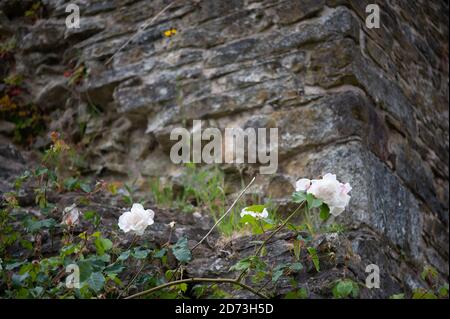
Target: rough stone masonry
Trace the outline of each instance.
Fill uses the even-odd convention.
[[[137,0],[69,1],[79,5],[81,12],[80,29],[67,29],[65,24],[67,0],[44,0],[43,18],[32,24],[22,21],[23,11],[34,1],[1,1],[0,6],[0,33],[3,37],[15,35],[19,43],[14,66],[5,64],[0,66],[2,76],[15,69],[26,77],[29,98],[49,116],[48,131],[60,130],[85,144],[91,172],[105,176],[178,176],[182,167],[169,161],[171,128],[202,118],[204,127],[279,127],[279,168],[277,174],[258,177],[256,190],[282,202],[291,193],[293,180],[300,177],[315,177],[327,172],[336,172],[341,180],[350,182],[353,188],[349,211],[339,218],[353,229],[349,245],[365,264],[375,263],[381,267],[382,285],[413,288],[419,285],[417,273],[425,263],[433,266],[447,279],[449,272],[449,175],[448,5],[447,1],[365,0],[179,0],[135,37],[122,51],[116,52],[141,26],[169,4],[169,0],[142,1]],[[83,65],[88,75],[75,90],[67,89],[64,72],[72,66]],[[380,29],[369,29],[365,27],[366,5],[377,2],[381,10]],[[49,143],[45,133],[35,140],[34,147],[41,148]],[[242,172],[251,175],[252,167],[228,169],[230,176]],[[4,170],[9,153],[0,148],[0,167]],[[8,123],[0,122],[0,133],[8,137]],[[164,37],[164,31],[173,28],[179,32],[173,37]],[[93,116],[89,109],[94,104],[102,116]],[[203,269],[194,265],[190,270]]]

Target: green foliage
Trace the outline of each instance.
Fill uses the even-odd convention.
[[[308,253],[310,257],[317,272],[321,271],[320,270],[320,262],[317,251],[316,249],[312,247],[308,247],[307,250]]]
[[[273,283],[277,282],[280,278],[282,276],[287,274],[294,273],[301,271],[303,269],[303,265],[299,262],[295,262],[295,263],[284,264],[280,264],[275,267],[272,272],[272,281]]]
[[[353,298],[357,298],[359,294],[359,288],[357,283],[350,279],[345,279],[341,280],[338,280],[332,290],[333,297],[339,299],[352,297]]]
[[[266,267],[266,264],[257,256],[250,256],[239,261],[234,265],[230,268],[230,271],[244,271],[251,270],[260,271],[264,271]]]
[[[187,238],[183,237],[178,240],[176,244],[172,246],[172,251],[177,260],[182,263],[186,263],[190,261],[192,257],[191,252],[188,246],[188,242]]]
[[[40,18],[41,18],[42,15],[41,14],[43,7],[42,3],[39,1],[32,3],[31,9],[30,7],[26,12],[25,10],[25,17],[32,19],[32,21],[34,21]]]
[[[309,296],[309,294],[306,288],[300,288],[287,293],[284,297],[284,299],[307,299]]]
[[[240,223],[244,226],[241,227],[249,226],[252,231],[252,233],[257,235],[262,234],[271,229],[273,229],[276,224],[270,217],[264,218],[257,218],[251,215],[245,215],[240,219]],[[253,205],[246,208],[247,210],[252,212],[261,213],[265,209],[267,209],[265,205]]]
[[[431,291],[423,288],[418,288],[413,290],[412,299],[438,299],[437,295]]]
[[[412,291],[411,299],[429,299],[448,298],[448,292],[449,288],[448,283],[442,284],[439,279],[439,275],[437,270],[433,267],[429,265],[425,265],[421,273],[420,278],[431,286],[431,289],[423,288],[417,288]]]

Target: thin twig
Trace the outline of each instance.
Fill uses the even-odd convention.
[[[191,250],[192,251],[194,251],[212,232],[221,222],[231,211],[240,199],[254,182],[256,178],[254,177],[244,190],[242,190],[238,197],[235,200],[225,213],[214,225],[208,232]]]
[[[120,292],[119,297],[118,295],[117,299],[120,299],[124,293],[128,291],[128,290],[137,278],[139,275],[143,270],[145,266],[145,264],[144,262],[138,271],[135,275],[130,281],[124,290]]]
[[[180,280],[170,282],[144,291],[127,297],[124,299],[132,299],[146,295],[160,290],[166,288],[176,285],[187,283],[202,282],[223,283],[227,283],[239,286],[243,288],[264,299],[269,299],[269,297],[256,290],[249,286],[243,283],[239,282],[235,279],[223,278],[190,278],[186,279]]]

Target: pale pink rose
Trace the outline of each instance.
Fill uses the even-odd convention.
[[[329,206],[330,212],[333,216],[337,216],[341,214],[345,209],[349,202],[351,197],[348,194],[352,188],[348,183],[344,184],[340,183],[336,178],[336,175],[332,174],[325,174],[322,179],[316,180],[311,180],[311,185],[307,191],[309,193],[313,195],[317,198],[321,200]]]
[[[305,192],[309,189],[311,185],[311,181],[310,179],[302,178],[296,182],[296,187],[295,187],[297,192]]]
[[[119,217],[118,225],[125,233],[130,232],[140,236],[143,235],[146,228],[154,223],[154,213],[151,209],[145,210],[141,204],[134,203],[131,210],[124,213]]]

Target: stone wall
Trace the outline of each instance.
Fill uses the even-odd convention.
[[[166,7],[171,1],[106,0],[102,1],[71,0],[81,7],[81,28],[69,30],[65,26],[65,8],[69,0],[46,0],[43,18],[33,24],[20,18],[28,1],[22,1],[22,7],[1,0],[0,33],[5,36],[15,35],[19,43],[14,65],[1,67],[2,74],[15,71],[25,75],[30,97],[52,120],[47,130],[61,130],[86,147],[90,172],[104,176],[178,176],[182,167],[170,162],[168,134],[173,127],[191,123],[192,119],[202,119],[205,127],[279,127],[280,162],[277,174],[258,176],[257,190],[281,201],[288,195],[296,178],[317,176],[327,172],[335,172],[340,180],[350,182],[353,187],[350,209],[340,219],[359,231],[353,237],[353,248],[367,264],[375,263],[396,269],[394,277],[410,286],[415,285],[411,271],[398,271],[406,267],[418,270],[425,264],[431,264],[448,277],[448,173],[448,100],[448,5],[446,1],[288,0],[179,0],[136,36],[137,29]],[[381,7],[381,29],[366,29],[365,6],[373,1]],[[85,67],[87,75],[77,87],[68,87],[64,72],[81,65]],[[227,169],[231,175],[244,171],[247,176],[253,174],[254,167]],[[44,133],[34,144],[37,149],[48,144]],[[164,37],[164,31],[173,27],[179,32],[173,37]],[[119,52],[119,48],[130,39],[130,43]]]

